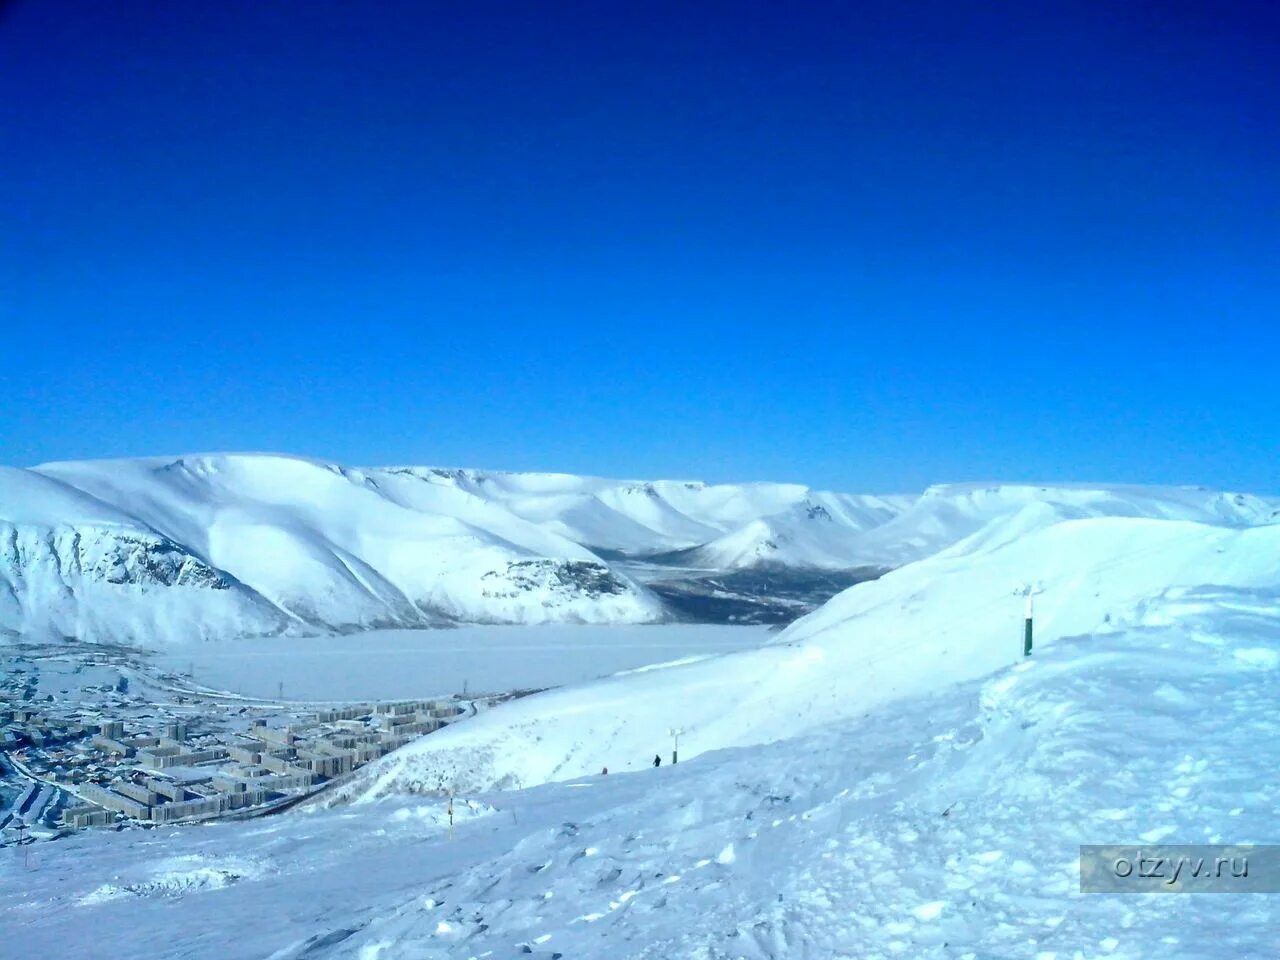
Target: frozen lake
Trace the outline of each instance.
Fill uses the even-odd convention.
[[[719,654],[760,646],[772,635],[768,627],[682,624],[634,625],[469,626],[444,630],[379,630],[350,635],[295,638],[265,638],[186,645],[157,652],[156,660],[163,668],[183,673],[193,670],[197,683],[256,697],[275,698],[282,683],[285,700],[347,700],[412,698],[463,691],[492,693],[521,688],[538,688],[579,682],[622,671],[689,657]]]

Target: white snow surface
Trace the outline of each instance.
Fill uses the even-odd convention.
[[[982,529],[985,525],[1039,504],[1059,519],[1112,516],[1186,520],[1239,527],[1271,522],[1280,516],[1280,503],[1269,498],[1197,488],[1124,485],[967,483],[935,485],[918,498],[850,498],[814,493],[786,508],[752,521],[684,554],[688,562],[712,569],[727,569],[772,564],[784,566],[841,569],[860,567],[894,568],[933,554]]]
[[[1040,504],[1056,518],[1123,517],[1184,520],[1239,528],[1280,520],[1280,501],[1248,494],[1224,492],[1201,487],[1168,487],[1108,484],[1036,484],[968,483],[937,485],[929,488],[910,508],[860,537],[854,558],[864,564],[895,567],[932,555],[996,521]]]
[[[631,765],[616,759],[609,772],[507,793],[466,794],[455,799],[452,834],[443,798],[402,796],[242,823],[118,833],[89,831],[0,860],[0,934],[11,956],[187,958],[197,956],[286,960],[512,957],[618,960],[821,958],[984,960],[1096,958],[1197,960],[1275,955],[1276,911],[1274,895],[1105,896],[1078,893],[1080,843],[1265,843],[1280,840],[1280,722],[1274,709],[1280,666],[1257,652],[1280,650],[1280,590],[1270,587],[1201,586],[1159,591],[1129,623],[1104,634],[1054,638],[1029,659],[967,681],[920,661],[928,692],[908,692],[891,704],[822,712],[847,716],[776,743],[719,750],[657,770],[645,766],[652,744]],[[1239,532],[1231,543],[1209,533],[1209,553],[1239,560],[1269,544]],[[841,692],[858,699],[867,678],[850,673]],[[1140,569],[1132,555],[1107,580]],[[671,701],[654,701],[644,711],[668,712]]]

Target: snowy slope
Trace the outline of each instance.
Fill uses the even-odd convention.
[[[855,716],[782,743],[711,753],[675,766],[583,778],[524,791],[458,797],[453,832],[440,798],[406,798],[199,828],[86,832],[0,860],[0,933],[13,956],[186,958],[214,953],[229,960],[366,960],[522,957],[588,960],[919,958],[923,960],[1005,960],[1087,958],[1204,960],[1275,955],[1275,896],[1083,896],[1078,893],[1079,843],[1267,843],[1280,832],[1280,724],[1273,709],[1280,666],[1280,590],[1194,589],[1158,605],[1166,624],[1056,641],[1030,661]]]
[[[1254,496],[1194,488],[1114,485],[946,484],[932,487],[921,497],[855,496],[808,491],[775,511],[764,512],[697,546],[666,555],[663,559],[706,570],[734,570],[755,567],[830,569],[874,568],[892,569],[936,553],[978,531],[987,524],[1034,504],[1047,504],[1059,519],[1111,516],[1180,519],[1230,526],[1247,526],[1270,522],[1280,516],[1280,503]]]
[[[522,786],[634,765],[670,747],[669,727],[682,727],[681,753],[690,756],[716,749],[774,741],[902,699],[989,674],[1020,660],[1024,587],[1037,589],[1037,643],[1042,647],[1064,637],[1107,634],[1123,628],[1162,622],[1161,603],[1199,586],[1244,589],[1280,587],[1280,524],[1243,529],[1187,521],[1116,517],[1059,521],[1056,506],[1033,502],[1018,514],[997,520],[975,536],[939,554],[850,589],[790,627],[768,648],[623,676],[530,697],[413,745],[372,766],[358,789],[370,795],[455,785],[463,789]]]
[[[192,829],[89,831],[29,850],[31,862],[0,856],[0,935],[14,956],[219,956],[284,960],[511,957],[619,960],[915,957],[944,960],[1092,957],[1263,957],[1275,953],[1275,909],[1270,897],[1081,897],[1077,848],[1083,843],[1270,843],[1280,831],[1280,723],[1273,708],[1280,669],[1280,529],[1265,504],[1184,491],[1067,494],[999,497],[1014,506],[930,556],[846,591],[759,650],[635,671],[510,702],[426,737],[366,768],[324,808]],[[1037,651],[1022,658],[1022,592],[1035,591]],[[424,496],[410,477],[403,489],[373,477],[402,511]],[[679,765],[649,766],[653,753],[669,754],[671,726],[682,728]],[[104,528],[121,519],[103,510],[94,500],[71,503]],[[949,497],[953,505],[991,499],[972,489]],[[457,791],[452,831],[444,803],[442,789]]]
[[[273,632],[285,628],[288,618],[259,595],[140,519],[73,486],[35,472],[0,467],[0,631],[36,635],[126,638],[154,636],[176,629],[195,639],[238,632]]]
[[[866,562],[867,552],[861,545],[866,534],[892,521],[908,510],[914,498],[855,496],[812,492],[803,500],[775,513],[753,520],[730,532],[697,547],[674,555],[682,562],[705,569],[724,570],[777,566],[796,568],[845,569],[862,566],[880,566],[878,562]]]

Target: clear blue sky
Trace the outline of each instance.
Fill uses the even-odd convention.
[[[786,479],[847,490],[914,490],[936,480],[1095,479],[1208,484],[1280,493],[1280,66],[1276,4],[1170,3],[639,3],[71,2],[19,0],[0,9],[0,463],[230,449],[281,450],[364,464],[424,463],[721,480]]]

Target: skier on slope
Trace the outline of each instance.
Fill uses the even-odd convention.
[[[661,766],[661,755],[656,754],[653,761],[653,765],[655,768]]]

